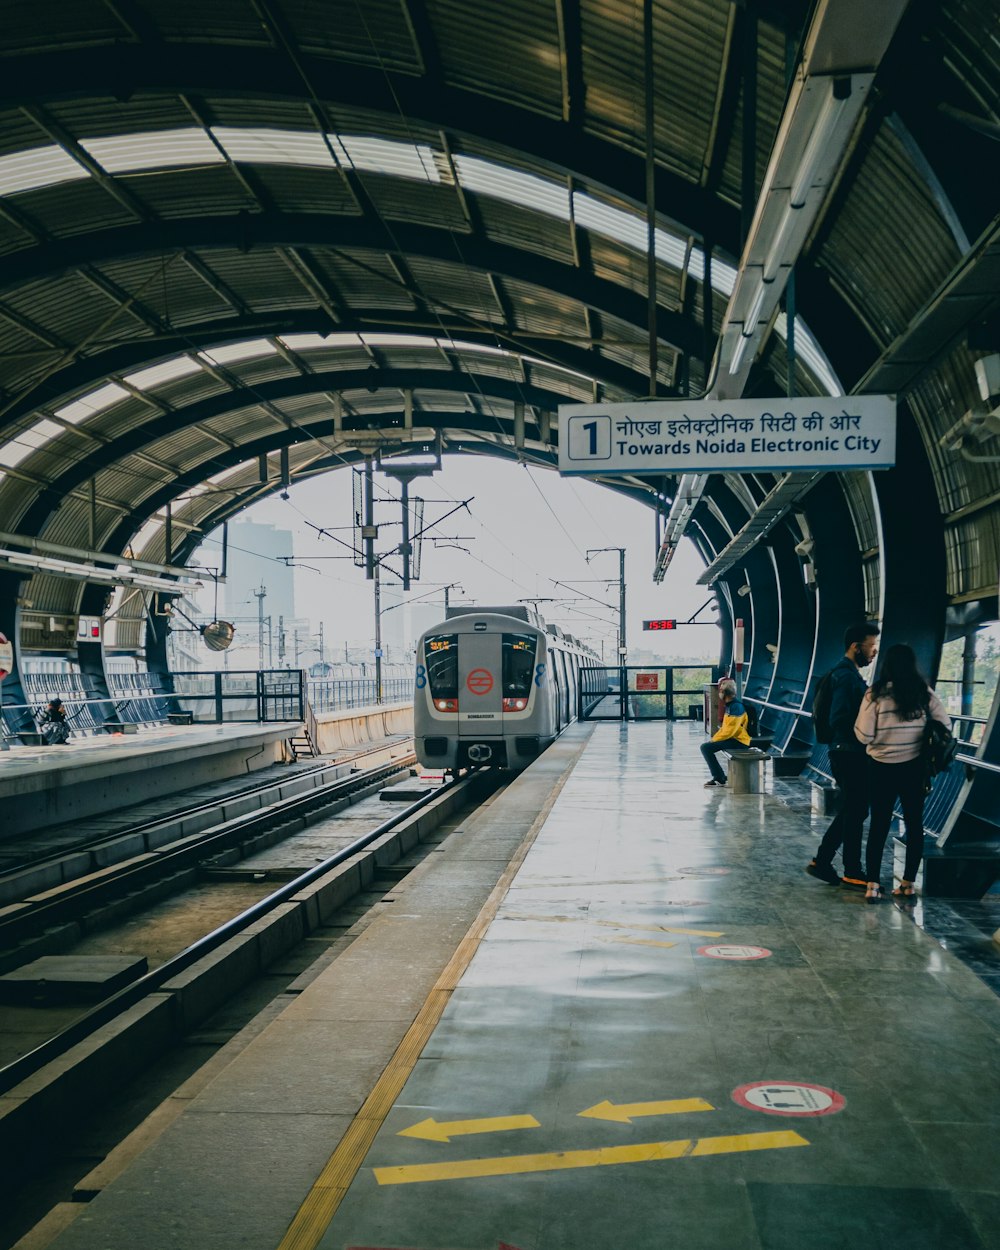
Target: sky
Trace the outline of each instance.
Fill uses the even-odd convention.
[[[617,641],[619,558],[617,550],[593,554],[588,564],[587,549],[625,547],[627,642],[633,659],[662,656],[664,662],[718,658],[719,632],[712,624],[679,625],[677,631],[642,631],[643,619],[674,618],[683,623],[700,610],[698,621],[715,622],[708,588],[694,584],[704,566],[691,542],[683,542],[661,585],[652,582],[656,543],[653,512],[647,507],[587,481],[483,456],[444,456],[441,470],[412,484],[409,493],[426,499],[421,579],[413,583],[408,602],[443,605],[443,583],[453,583],[451,603],[507,604],[534,598],[543,617],[569,630],[611,661]],[[344,469],[290,487],[288,501],[273,496],[236,517],[294,532],[296,615],[310,618],[314,630],[321,619],[331,659],[345,642],[353,648],[373,645],[373,586],[349,558],[353,509],[350,472]],[[382,527],[375,551],[388,552],[400,541],[399,483],[376,472],[376,522]],[[206,563],[218,562],[218,541],[201,548]],[[267,584],[267,561],[260,561],[260,579]],[[400,567],[399,558],[388,557],[386,567]],[[445,517],[463,499],[469,506]],[[281,605],[268,603],[269,612],[281,612]],[[210,614],[211,602],[203,596],[202,605]]]

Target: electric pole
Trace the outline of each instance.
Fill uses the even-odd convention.
[[[258,603],[258,670],[263,672],[265,657],[264,632],[264,601],[267,595],[266,586],[262,581],[259,591],[252,592]]]

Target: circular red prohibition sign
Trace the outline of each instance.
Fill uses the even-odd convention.
[[[805,1117],[810,1118],[834,1114],[842,1110],[846,1104],[844,1096],[830,1088],[806,1082],[774,1082],[758,1081],[738,1087],[732,1093],[733,1101],[747,1109],[774,1115]]]
[[[466,686],[471,693],[478,696],[486,695],[492,690],[494,683],[493,675],[487,669],[480,668],[470,671],[466,681]]]

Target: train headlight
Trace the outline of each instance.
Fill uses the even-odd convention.
[[[434,699],[434,706],[437,711],[457,713],[459,709],[457,698],[454,699],[447,698],[443,699]]]
[[[528,703],[528,698],[504,698],[502,702],[502,710],[505,712],[516,712],[526,710]]]

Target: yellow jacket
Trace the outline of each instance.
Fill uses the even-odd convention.
[[[745,746],[749,746],[751,739],[748,730],[748,717],[742,703],[734,698],[726,707],[723,721],[719,729],[712,737],[712,741],[721,741],[733,739]]]

